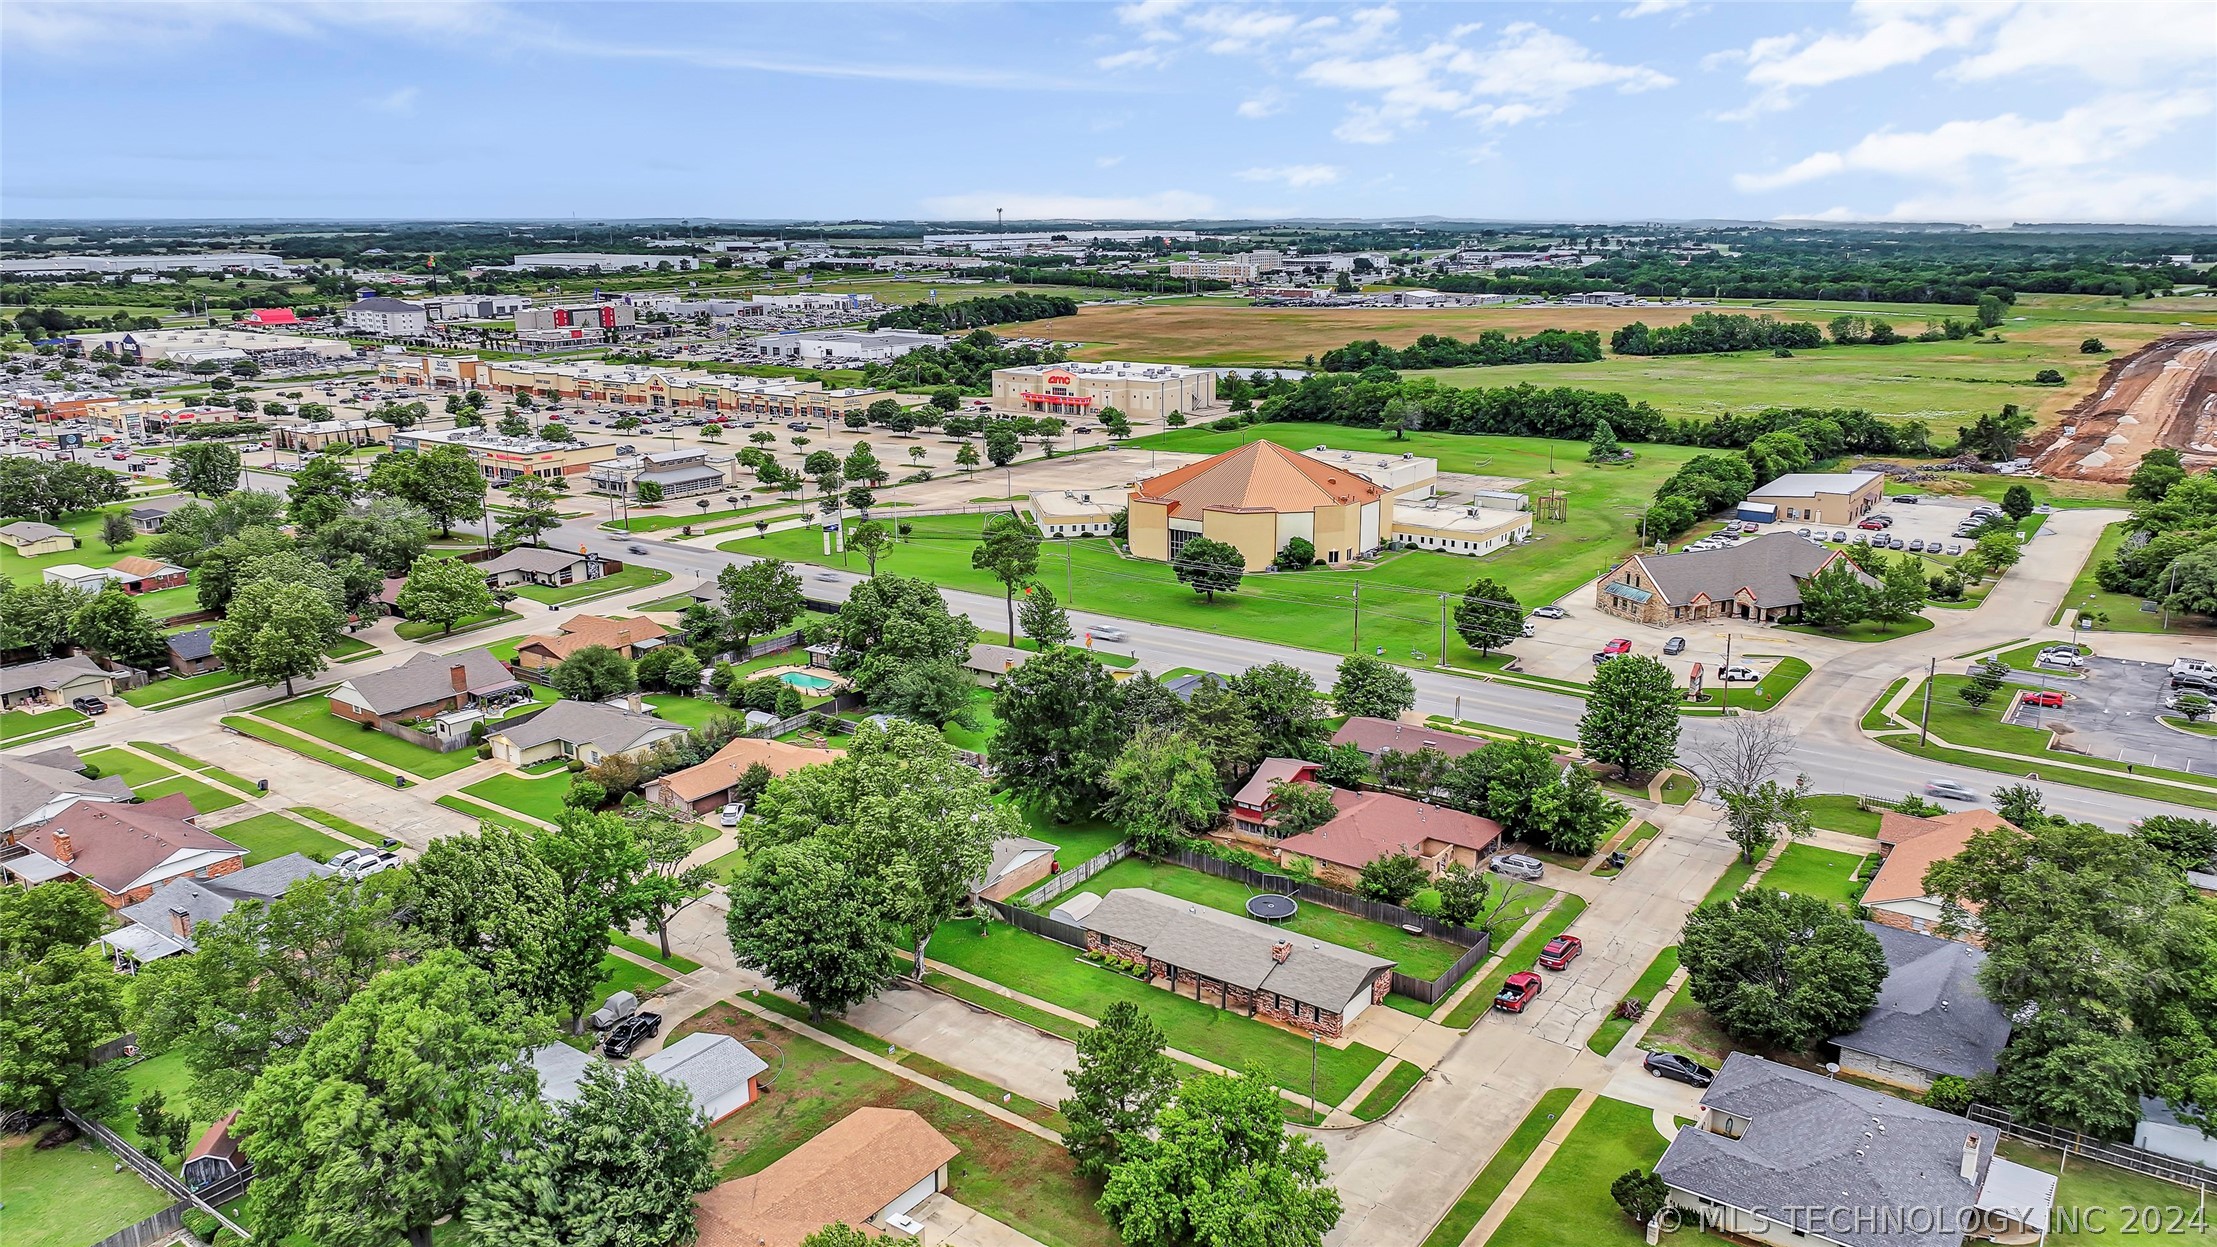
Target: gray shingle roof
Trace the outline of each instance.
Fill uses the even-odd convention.
[[[1814,574],[1838,553],[1793,534],[1771,533],[1727,548],[1671,554],[1639,556],[1636,560],[1650,581],[1672,605],[1682,605],[1705,593],[1713,601],[1729,600],[1743,588],[1753,590],[1757,602],[1766,607],[1793,606],[1801,601],[1799,581]]]
[[[88,659],[81,657],[67,657],[9,666],[0,668],[0,693],[13,693],[34,688],[58,689],[68,682],[87,675],[106,677],[110,674]]]
[[[345,683],[376,714],[389,715],[439,702],[454,695],[451,668],[458,664],[465,668],[464,682],[469,691],[483,693],[517,684],[505,665],[484,648],[453,654],[420,653],[399,667],[352,677]]]
[[[1137,945],[1154,958],[1214,980],[1254,990],[1270,992],[1337,1013],[1381,971],[1392,969],[1392,962],[1142,888],[1122,888],[1109,891],[1085,919],[1085,928]],[[1271,952],[1280,941],[1289,941],[1293,949],[1281,965]]]
[[[169,649],[178,659],[189,661],[205,659],[213,656],[213,625],[174,634],[168,638]]]
[[[1958,1218],[1974,1204],[1978,1186],[1960,1175],[1967,1136],[1978,1136],[1975,1173],[1982,1183],[1999,1135],[1994,1128],[1737,1051],[1727,1058],[1700,1103],[1749,1124],[1735,1140],[1694,1126],[1681,1129],[1653,1171],[1676,1189],[1765,1216],[1851,1247],[1959,1247],[1963,1237]],[[1920,1219],[1910,1223],[1901,1214],[1914,1208]]]
[[[599,703],[562,700],[517,726],[494,729],[493,734],[504,737],[520,751],[561,740],[575,746],[590,744],[609,754],[623,753],[643,743],[684,734],[685,728],[655,717]]]
[[[575,552],[533,547],[519,547],[475,565],[475,570],[487,575],[514,570],[550,574],[586,561],[586,556]]]
[[[1038,839],[1018,836],[996,839],[991,848],[991,861],[982,878],[972,881],[974,890],[982,890],[1000,881],[1017,861],[1033,853],[1054,853],[1058,846]]]
[[[89,780],[78,772],[83,762],[65,750],[25,757],[0,757],[0,829],[11,828],[36,819],[53,803],[67,797],[90,796],[124,802],[131,799],[133,792],[121,777],[109,776]],[[64,753],[73,765],[62,765],[65,759],[54,755]]]
[[[181,909],[188,914],[195,934],[202,924],[222,919],[242,900],[269,901],[281,896],[299,879],[329,877],[335,871],[296,852],[209,880],[177,879],[158,887],[146,900],[122,909],[123,915],[190,950],[198,947],[191,935],[179,940],[172,925],[172,911]]]
[[[1968,1078],[1992,1072],[2013,1028],[2008,1019],[1983,993],[1975,979],[1988,954],[1972,945],[1900,930],[1873,922],[1864,922],[1885,952],[1889,970],[1876,1002],[1858,1031],[1834,1039],[1838,1046],[1879,1056],[1939,1075]]]
[[[0,526],[0,534],[24,543],[36,542],[69,535],[65,530],[42,522],[23,520]]]

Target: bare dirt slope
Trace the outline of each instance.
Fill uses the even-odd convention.
[[[2035,471],[2057,478],[2125,483],[2148,450],[2160,448],[2176,449],[2188,471],[2217,468],[2217,334],[2185,334],[2165,338],[2109,364],[2093,393],[2065,412],[2060,425],[2033,438]]]

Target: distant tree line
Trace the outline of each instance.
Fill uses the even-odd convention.
[[[1012,293],[944,304],[920,302],[884,313],[872,321],[872,327],[935,332],[961,331],[992,325],[1075,315],[1078,301],[1067,296]]]
[[[1420,336],[1408,347],[1396,349],[1373,339],[1359,340],[1323,353],[1319,362],[1325,372],[1357,372],[1374,365],[1402,370],[1543,363],[1572,363],[1599,362],[1603,357],[1597,332],[1546,329],[1529,336],[1512,338],[1500,330],[1484,330],[1474,342],[1431,333]]]
[[[1707,353],[1762,349],[1811,349],[1826,345],[1823,331],[1814,323],[1795,321],[1780,322],[1770,317],[1706,312],[1694,314],[1686,324],[1651,328],[1638,320],[1621,327],[1612,334],[1610,348],[1617,355],[1644,356]]]

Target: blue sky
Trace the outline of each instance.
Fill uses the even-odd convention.
[[[1154,217],[1413,215],[1586,221],[1817,216],[1839,219],[2217,222],[2217,3],[1780,4],[1629,0],[1590,4],[1119,4],[101,3],[12,0],[0,8],[0,214],[25,217],[827,218]]]

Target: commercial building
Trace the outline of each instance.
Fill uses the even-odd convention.
[[[1114,406],[1136,423],[1157,423],[1173,411],[1192,416],[1215,409],[1217,374],[1212,370],[1181,365],[1120,362],[1082,363],[1068,362],[997,369],[992,374],[991,406],[997,411],[1013,414],[1049,415],[1070,419],[1096,418],[1103,408]]]
[[[1201,237],[1196,231],[1180,229],[1082,229],[1047,232],[1001,232],[924,234],[922,246],[935,249],[962,248],[982,253],[1020,251],[1026,248],[1112,242],[1144,243],[1159,239],[1168,242],[1195,242]]]
[[[675,367],[606,364],[598,361],[481,361],[475,357],[423,356],[395,353],[380,357],[380,380],[386,384],[445,391],[480,389],[503,394],[525,393],[552,401],[584,401],[655,410],[670,409],[731,414],[745,418],[807,419],[815,422],[834,421],[889,398],[911,407],[927,400],[871,387],[828,389],[819,381],[714,373]]]
[[[71,349],[89,354],[106,346],[125,363],[150,364],[169,359],[186,364],[250,359],[268,368],[354,357],[356,348],[344,341],[233,329],[197,329],[139,330],[68,335],[65,340]]]
[[[1282,271],[1284,267],[1283,255],[1272,251],[1259,251],[1242,255],[1212,258],[1198,258],[1171,262],[1168,269],[1170,277],[1182,279],[1216,280],[1240,284],[1251,284],[1260,280],[1265,274]]]
[[[867,261],[867,266],[876,271],[932,270],[959,271],[990,266],[993,262],[975,257],[956,257],[932,255],[902,254],[874,257]]]
[[[381,336],[420,336],[428,331],[429,317],[423,305],[393,298],[374,296],[357,300],[344,309],[341,320],[350,328]]]
[[[62,256],[42,258],[0,260],[0,277],[67,276],[85,274],[165,273],[178,272],[239,272],[289,275],[293,268],[280,256],[266,253],[222,252],[210,253],[133,256]]]
[[[1793,534],[1772,533],[1726,548],[1671,554],[1632,556],[1595,582],[1595,605],[1605,613],[1652,626],[1722,618],[1771,623],[1793,622],[1802,616],[1801,583],[1837,562],[1845,562],[1866,584],[1877,584],[1841,550],[1828,548]]]
[[[420,302],[432,322],[497,319],[512,316],[532,303],[530,299],[517,295],[448,295],[428,297]]]
[[[1816,522],[1836,526],[1856,524],[1883,504],[1884,474],[1872,470],[1840,473],[1795,473],[1782,476],[1750,492],[1746,502],[1774,507],[1778,521]]]
[[[633,305],[616,302],[578,302],[519,308],[513,314],[519,336],[534,332],[562,333],[572,336],[582,336],[596,329],[606,333],[636,325],[637,313]]]
[[[279,448],[305,453],[320,451],[334,445],[362,446],[382,444],[394,433],[393,426],[384,421],[369,419],[334,419],[300,424],[278,426],[273,431],[274,442]]]
[[[1047,537],[1104,536],[1114,533],[1116,514],[1125,506],[1125,494],[1119,490],[1086,491],[1080,490],[1052,490],[1034,493],[1026,500],[1035,520]]]
[[[893,329],[864,331],[831,329],[793,331],[750,338],[746,343],[768,359],[803,365],[845,364],[888,361],[920,348],[944,346],[947,340],[943,335]]]
[[[753,294],[748,303],[771,312],[852,312],[858,317],[876,315],[881,309],[876,297],[870,294],[829,292],[803,292],[791,294]]]
[[[668,267],[675,271],[689,271],[699,268],[697,257],[678,255],[625,254],[580,252],[569,253],[522,253],[515,257],[515,262],[505,267],[508,271],[527,272],[543,270],[610,272]]]
[[[455,446],[467,451],[486,481],[499,487],[527,474],[549,478],[576,476],[588,473],[595,464],[616,456],[614,443],[581,439],[563,442],[549,441],[534,435],[510,437],[484,427],[432,431],[420,428],[393,432],[390,444],[395,451],[416,451],[443,446]]]
[[[125,400],[88,409],[84,417],[94,429],[134,442],[141,441],[148,436],[201,426],[244,422],[249,417],[228,406],[182,404],[175,401],[148,400]]]
[[[735,457],[727,455],[711,458],[706,450],[690,449],[650,454],[622,456],[596,464],[587,476],[590,490],[638,499],[641,485],[652,484],[658,488],[663,501],[719,491],[734,483]]]
[[[465,391],[484,387],[488,367],[475,356],[417,355],[394,351],[378,356],[379,380],[384,385],[405,385],[441,391]]]

